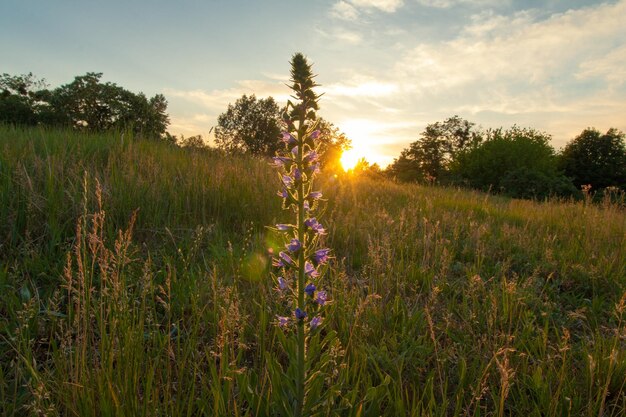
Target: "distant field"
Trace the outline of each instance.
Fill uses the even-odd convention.
[[[271,364],[286,366],[281,330],[272,323],[280,306],[269,275],[268,248],[277,249],[268,226],[287,218],[276,196],[278,178],[265,161],[243,157],[227,157],[212,151],[189,150],[115,134],[88,135],[64,131],[24,130],[0,127],[0,415],[126,416],[271,415],[282,394]],[[326,175],[320,182],[328,202],[321,220],[328,229],[327,244],[333,249],[334,263],[324,279],[332,301],[324,327],[327,337],[326,397],[318,406],[318,415],[365,416],[626,416],[626,211],[608,203],[520,201],[452,188],[428,187],[340,175]]]

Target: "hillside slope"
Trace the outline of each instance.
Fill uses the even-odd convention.
[[[24,130],[0,126],[0,352],[0,413],[8,415],[44,410],[65,415],[269,415],[280,395],[280,382],[272,375],[275,364],[285,365],[281,337],[273,322],[282,307],[269,278],[268,249],[278,250],[268,226],[286,218],[276,194],[279,180],[265,161],[244,157],[226,157],[216,152],[184,149],[116,134],[86,135],[64,131]],[[593,205],[582,202],[536,202],[512,200],[459,189],[417,186],[343,175],[328,175],[319,182],[327,203],[322,220],[329,231],[327,242],[336,258],[325,280],[332,300],[325,326],[330,351],[325,402],[320,405],[320,415],[555,415],[619,415],[626,412],[626,347],[624,313],[626,282],[626,214],[613,204]]]

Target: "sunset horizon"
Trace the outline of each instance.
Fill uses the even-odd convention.
[[[3,45],[3,72],[15,74],[33,73],[55,87],[70,82],[74,76],[90,72],[103,72],[103,79],[149,95],[164,94],[168,102],[171,135],[200,135],[210,140],[219,115],[242,95],[271,96],[282,106],[289,96],[285,64],[294,52],[303,52],[311,61],[323,94],[321,115],[348,135],[357,154],[384,168],[430,124],[457,115],[484,128],[530,127],[551,134],[553,147],[559,149],[589,126],[605,131],[612,127],[626,131],[626,37],[621,16],[626,15],[626,1],[554,1],[549,3],[478,0],[343,0],[305,3],[272,1],[262,3],[183,3],[179,8],[165,3],[140,2],[72,5],[69,1],[43,4],[9,1],[0,6],[0,34],[9,41]],[[296,14],[300,17],[296,23],[290,16]]]

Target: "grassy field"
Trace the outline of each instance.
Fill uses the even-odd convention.
[[[276,237],[265,227],[286,219],[276,195],[279,180],[265,161],[223,156],[215,152],[183,149],[115,134],[97,135],[0,127],[0,414],[66,416],[276,416],[277,405],[287,400],[277,369],[287,368],[288,335],[274,325],[281,301],[269,278],[268,249],[276,249]],[[336,257],[323,281],[332,299],[320,339],[311,343],[311,367],[324,376],[324,386],[310,396],[318,416],[626,416],[626,212],[615,205],[583,202],[537,202],[513,200],[465,190],[398,184],[382,180],[326,175],[319,185],[328,200],[322,220],[328,229],[327,243]]]

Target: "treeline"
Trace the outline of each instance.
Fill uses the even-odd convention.
[[[43,79],[38,79],[32,74],[13,76],[5,73],[0,78],[0,123],[31,126],[66,127],[90,131],[124,130],[129,129],[137,135],[148,138],[163,138],[166,134],[166,129],[169,123],[169,117],[167,113],[167,100],[160,93],[148,99],[143,93],[135,94],[113,83],[101,81],[102,73],[89,73],[75,77],[72,82],[51,90]]]
[[[593,128],[586,129],[568,143],[559,153],[551,145],[551,135],[531,128],[513,127],[509,129],[483,129],[457,115],[443,121],[427,125],[417,140],[409,145],[385,170],[363,159],[351,170],[357,174],[392,178],[399,181],[449,185],[460,185],[519,198],[533,198],[542,199],[553,196],[565,197],[580,196],[582,189],[596,191],[626,190],[626,147],[624,134],[616,129],[610,129],[604,134]],[[271,96],[265,99],[244,95],[219,116],[215,130],[216,146],[223,151],[268,156],[273,156],[281,143],[275,139],[281,130],[281,109]],[[350,147],[350,140],[331,123],[321,118],[323,162],[325,168],[336,171],[341,169],[339,162],[342,152]],[[191,144],[204,143],[196,136]]]
[[[626,146],[624,133],[612,128],[603,134],[594,128],[587,128],[567,144],[559,153],[550,144],[551,138],[549,134],[530,128],[513,127],[509,129],[480,129],[474,124],[455,115],[444,121],[428,125],[417,140],[402,152],[386,170],[385,174],[401,181],[465,185],[473,188],[500,193],[519,198],[536,198],[541,199],[551,196],[569,197],[579,195],[583,187],[587,190],[626,190]]]
[[[535,198],[580,196],[582,190],[626,190],[626,146],[624,133],[612,128],[604,134],[594,128],[586,129],[573,139],[559,153],[550,145],[551,135],[531,128],[483,129],[456,115],[443,121],[427,125],[417,140],[409,145],[385,170],[362,159],[353,169],[353,173],[392,178],[399,181],[449,185],[460,185],[521,198]],[[31,74],[16,76],[0,75],[0,123],[24,125],[58,126],[90,131],[131,130],[138,136],[164,139],[182,146],[197,148],[209,148],[202,136],[177,137],[165,132],[169,123],[166,98],[160,93],[149,99],[142,93],[135,94],[113,83],[101,81],[102,73],[89,73],[76,77],[71,83],[52,89]],[[216,148],[226,153],[241,153],[269,157],[274,156],[281,143],[278,138],[282,129],[283,110],[272,97],[259,99],[254,95],[244,95],[219,116],[214,132]],[[320,118],[320,162],[325,170],[341,171],[340,156],[351,146],[349,138],[332,123]]]

